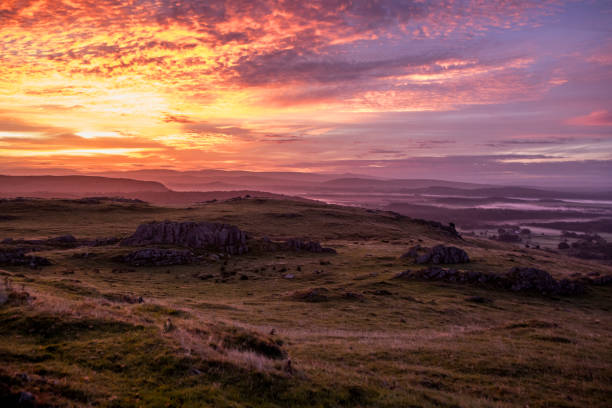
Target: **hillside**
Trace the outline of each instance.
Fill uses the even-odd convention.
[[[609,286],[589,285],[584,295],[548,295],[502,289],[476,283],[397,278],[400,272],[425,268],[400,255],[416,244],[429,248],[438,244],[458,246],[468,253],[471,262],[454,266],[464,272],[504,274],[511,267],[541,267],[557,279],[612,274],[612,267],[566,257],[554,252],[530,249],[477,238],[454,236],[446,227],[385,212],[316,203],[259,198],[239,199],[172,209],[134,202],[61,200],[0,200],[2,240],[0,250],[7,254],[19,248],[37,249],[25,254],[49,259],[51,266],[3,266],[0,297],[0,403],[31,397],[41,406],[312,407],[423,407],[607,406],[611,390],[612,293]],[[167,220],[175,222],[216,222],[233,225],[246,232],[249,251],[239,256],[196,251],[199,261],[182,265],[136,266],[120,261],[137,248],[117,244],[119,239],[132,235],[141,223]],[[270,249],[271,243],[293,238],[317,241],[338,253]],[[170,245],[155,245],[159,253],[184,254],[186,250]]]
[[[14,176],[0,175],[0,194],[7,196],[13,196],[21,194],[34,194],[41,193],[46,194],[50,193],[77,194],[98,194],[121,193],[149,191],[154,192],[165,192],[170,191],[162,184],[155,181],[143,181],[124,178],[113,178],[75,175],[69,176]]]

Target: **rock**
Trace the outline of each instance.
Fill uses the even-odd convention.
[[[27,249],[19,248],[12,248],[8,250],[0,250],[0,265],[7,266],[28,266],[32,268],[38,268],[38,267],[51,265],[51,262],[46,258],[38,256],[26,255]]]
[[[126,255],[113,258],[113,260],[127,263],[133,266],[161,266],[191,264],[198,260],[191,251],[187,250],[159,249],[153,248],[151,249],[145,249],[134,251]]]
[[[558,249],[562,250],[569,249],[570,247],[568,243],[566,242],[560,242],[558,245]]]
[[[288,279],[294,279],[295,277],[295,275],[293,274],[289,274],[291,273],[284,275],[283,278]]]
[[[534,291],[543,294],[559,294],[566,289],[571,290],[569,287],[569,281],[567,281],[562,285],[551,276],[548,272],[535,268],[526,268],[514,267],[503,276],[508,280],[511,290],[516,291]]]
[[[316,253],[336,253],[335,249],[322,247],[319,242],[313,241],[308,241],[295,238],[285,241],[284,245],[288,250],[304,251]]]
[[[516,243],[521,242],[521,236],[515,233],[511,232],[503,232],[498,235],[497,240],[503,242]]]
[[[328,301],[328,296],[329,290],[325,288],[314,288],[309,290],[294,292],[292,296],[294,299],[309,302],[323,302]]]
[[[397,274],[392,278],[394,279],[398,279],[411,278],[415,277],[415,275],[411,270],[407,270]]]
[[[419,256],[414,260],[418,264],[432,263],[435,264],[452,264],[467,263],[470,261],[467,253],[462,249],[451,246],[437,245],[425,254]]]
[[[588,279],[588,283],[595,285],[608,285],[612,284],[612,275],[605,275],[607,276],[602,276]]]
[[[234,226],[218,223],[172,222],[166,221],[164,222],[156,222],[145,224],[141,224],[133,235],[121,241],[120,245],[125,246],[142,246],[156,244],[176,245],[196,249],[215,249],[230,254],[241,254],[248,251],[248,247],[246,243],[247,237],[246,233]]]
[[[585,287],[580,281],[565,279],[558,281],[553,278],[548,272],[534,268],[520,268],[516,267],[504,274],[486,273],[474,271],[461,271],[453,269],[446,269],[432,266],[432,267],[413,272],[408,270],[395,276],[395,279],[415,279],[484,285],[520,292],[533,292],[545,295],[576,295],[584,293]]]
[[[446,235],[456,238],[462,239],[460,234],[457,232],[455,224],[451,223],[447,226],[439,222],[426,220],[422,219],[412,219],[413,222],[423,225],[425,225],[433,229],[441,232]],[[397,216],[402,217],[401,215],[397,214]]]
[[[101,246],[107,246],[114,245],[120,242],[120,239],[116,237],[109,237],[105,238],[97,238],[94,240],[86,241],[88,240],[82,241],[83,245],[96,247]]]

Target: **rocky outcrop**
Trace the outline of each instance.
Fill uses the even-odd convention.
[[[412,221],[418,224],[425,225],[429,227],[453,238],[457,238],[462,239],[461,235],[458,232],[454,223],[449,223],[449,225],[445,225],[439,222],[421,219],[412,219]]]
[[[283,242],[275,242],[266,237],[265,237],[258,242],[260,249],[267,251],[303,251],[315,253],[328,253],[333,254],[338,253],[333,248],[323,247],[319,242],[297,238],[289,239]]]
[[[51,262],[46,258],[38,256],[26,255],[27,250],[19,248],[9,249],[0,250],[0,265],[5,266],[28,266],[32,268],[37,268],[43,266],[51,265]]]
[[[425,264],[429,263],[436,264],[453,264],[468,263],[470,260],[468,254],[462,249],[451,246],[438,245],[430,249],[418,245],[409,249],[409,251],[402,255],[401,258],[406,258],[413,259],[418,264]]]
[[[304,251],[316,253],[337,253],[333,248],[322,247],[320,243],[315,241],[310,241],[298,239],[290,239],[283,244],[290,250],[300,251]]]
[[[143,246],[161,244],[181,246],[196,249],[213,249],[230,254],[241,254],[248,251],[247,234],[234,226],[219,223],[171,222],[166,221],[141,224],[133,235],[121,241],[120,246]]]
[[[135,251],[125,255],[112,258],[116,261],[127,263],[133,266],[158,266],[181,265],[197,262],[198,258],[189,250],[182,250],[162,249],[152,248],[150,249],[144,249]]]
[[[461,271],[454,269],[447,269],[436,267],[416,271],[406,271],[396,275],[395,279],[411,279],[463,283],[480,284],[518,292],[531,292],[546,295],[574,295],[583,293],[585,289],[583,283],[578,281],[566,279],[558,280],[554,279],[548,272],[534,268],[524,268],[514,267],[504,274],[487,273],[472,271]]]

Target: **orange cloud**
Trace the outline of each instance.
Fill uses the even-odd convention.
[[[486,2],[479,0],[404,1],[292,0],[229,1],[173,0],[5,0],[0,3],[0,114],[13,118],[0,123],[0,159],[20,157],[33,163],[60,165],[65,158],[78,165],[135,166],[162,162],[186,167],[204,164],[267,165],[273,160],[292,161],[302,153],[281,146],[298,145],[314,149],[329,129],[361,120],[354,112],[382,113],[386,112],[458,109],[463,106],[533,100],[564,81],[550,82],[549,71],[538,72],[536,59],[519,55],[490,58],[480,55],[478,47],[441,47],[438,39],[465,44],[492,29],[502,30],[536,24],[545,16],[559,11],[556,0],[525,0]],[[302,125],[281,130],[279,123],[292,120]],[[426,40],[431,48],[415,46]],[[413,40],[415,47],[405,47]]]

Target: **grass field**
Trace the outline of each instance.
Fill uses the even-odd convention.
[[[131,234],[140,223],[157,220],[225,222],[246,230],[253,241],[266,236],[276,240],[298,237],[316,240],[337,250],[338,254],[251,251],[244,255],[193,265],[162,267],[127,267],[110,259],[131,249],[113,246],[45,250],[35,254],[49,258],[54,265],[35,270],[24,267],[2,267],[0,289],[15,296],[0,308],[0,398],[11,398],[24,390],[34,395],[37,403],[61,406],[248,407],[585,407],[607,407],[612,393],[612,292],[608,286],[590,287],[585,295],[554,298],[458,284],[397,280],[393,276],[416,265],[399,257],[411,246],[443,243],[465,248],[472,261],[461,269],[502,273],[513,266],[536,266],[561,279],[577,272],[612,274],[612,267],[541,251],[475,238],[456,239],[432,227],[395,214],[312,202],[252,198],[203,204],[187,208],[165,208],[136,203],[83,204],[68,200],[2,201],[0,207],[0,238],[43,239],[69,233],[78,238],[122,237]],[[313,298],[299,296],[313,291],[321,296]],[[474,296],[487,299],[483,304],[470,301]],[[131,302],[141,296],[145,302]]]

